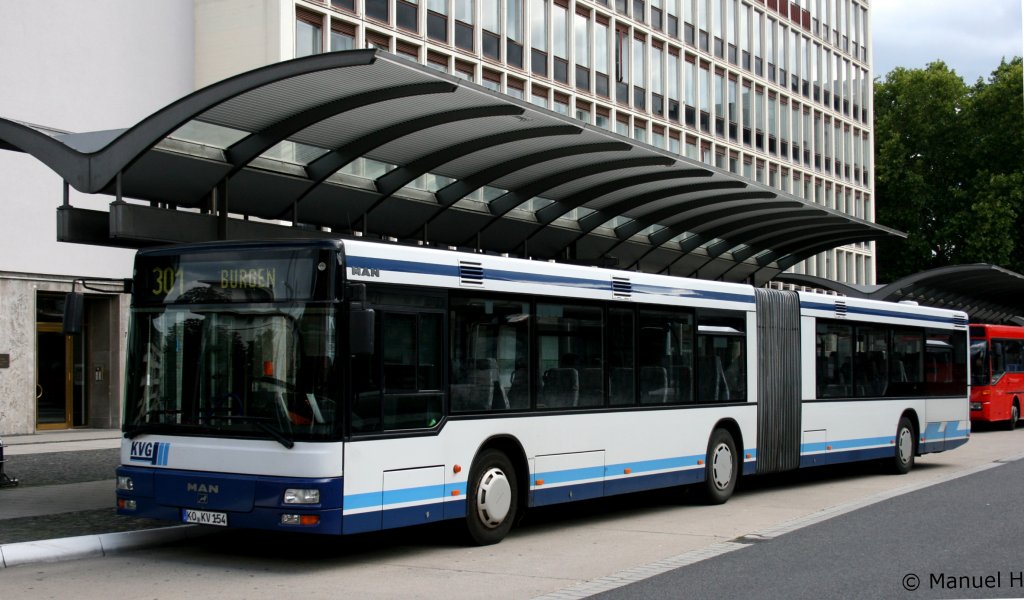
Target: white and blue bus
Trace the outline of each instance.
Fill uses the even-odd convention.
[[[120,468],[116,471],[119,514],[219,526],[344,534],[458,519],[474,544],[498,543],[526,508],[664,487],[695,484],[712,504],[728,500],[740,476],[858,460],[882,460],[897,472],[908,472],[919,454],[953,449],[969,439],[967,315],[919,306],[754,288],[749,286],[354,239],[212,243],[139,251],[135,264]]]

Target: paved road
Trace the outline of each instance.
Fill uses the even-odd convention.
[[[1021,460],[881,502],[773,539],[759,541],[747,538],[738,541],[747,547],[596,596],[603,600],[624,600],[658,598],[738,598],[755,596],[767,598],[965,598],[1024,597],[1024,464]]]
[[[766,539],[747,549],[770,548],[794,533],[784,533],[912,492],[925,494],[946,480],[988,470],[1008,472],[1009,465],[992,468],[993,461],[1023,455],[1024,432],[980,432],[967,446],[950,453],[922,457],[913,473],[903,476],[884,475],[873,465],[814,469],[783,476],[748,479],[735,497],[724,506],[703,506],[674,490],[658,494],[642,494],[534,511],[523,525],[498,546],[468,549],[450,540],[444,527],[428,527],[341,538],[272,535],[262,532],[218,532],[202,539],[143,549],[133,549],[75,561],[9,567],[0,575],[1,597],[66,597],[71,584],[78,598],[209,596],[223,600],[289,593],[311,598],[353,597],[534,598],[576,598],[591,595],[709,557],[708,566],[734,558],[751,533]],[[915,549],[924,562],[906,569],[929,568],[948,552],[949,542]],[[742,590],[741,597],[761,595],[757,586]],[[863,529],[860,536],[876,536],[880,530]],[[883,586],[889,585],[889,574],[877,577]],[[674,587],[668,597],[678,597],[683,588]],[[876,577],[875,572],[863,571],[865,581]],[[717,598],[730,597],[702,587]],[[885,598],[899,592],[886,588]],[[820,564],[837,567],[822,557]]]

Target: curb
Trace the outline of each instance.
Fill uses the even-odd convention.
[[[102,556],[126,550],[148,547],[206,535],[211,533],[195,525],[180,525],[170,527],[113,533],[89,535],[27,542],[0,544],[0,568],[12,567],[36,563],[56,562],[60,561]]]

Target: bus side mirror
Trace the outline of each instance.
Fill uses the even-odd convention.
[[[372,355],[374,351],[375,325],[375,314],[374,310],[366,307],[366,284],[349,284],[348,291],[350,304],[349,317],[349,350],[352,355]]]
[[[84,301],[84,295],[79,292],[71,292],[65,297],[64,313],[62,325],[62,331],[63,335],[75,335],[81,333],[83,323]]]
[[[374,309],[360,308],[353,306],[349,314],[349,350],[352,355],[372,355],[374,351],[375,319]]]

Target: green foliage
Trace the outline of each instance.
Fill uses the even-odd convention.
[[[970,87],[942,62],[931,63],[924,69],[895,69],[874,84],[875,136],[876,219],[879,223],[907,232],[908,240],[879,244],[879,281],[891,281],[905,275],[940,266],[981,262],[996,264],[1019,272],[1024,270],[1024,205],[1024,76],[1020,57],[1008,62],[1004,60],[987,81],[980,80]]]

